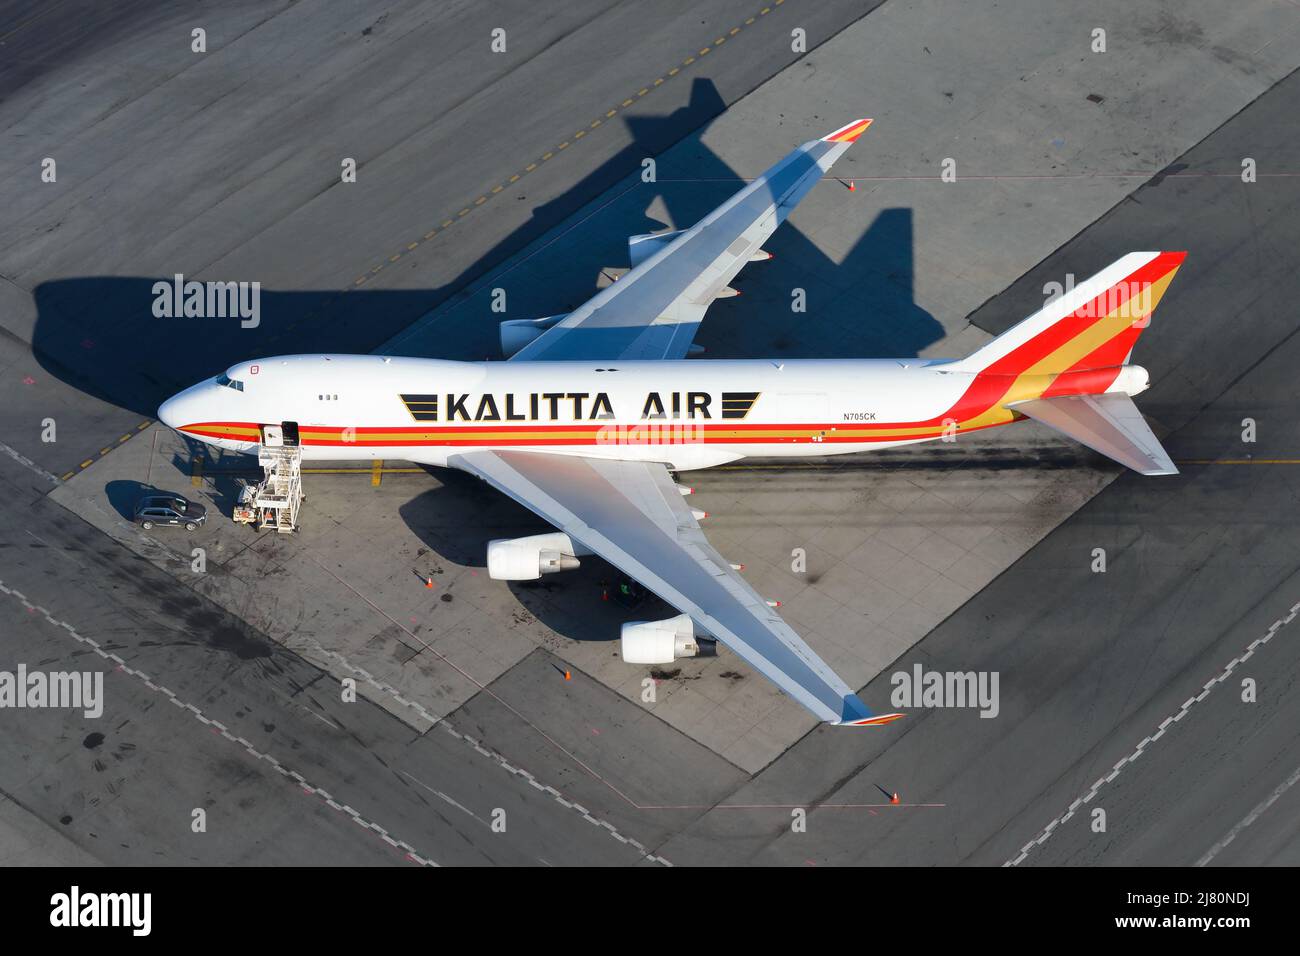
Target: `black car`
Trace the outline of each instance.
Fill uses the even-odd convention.
[[[150,530],[156,525],[161,526],[166,525],[183,526],[189,531],[194,531],[206,521],[206,509],[203,505],[192,502],[178,495],[168,494],[151,494],[142,498],[137,502],[134,513],[134,520],[145,530]]]

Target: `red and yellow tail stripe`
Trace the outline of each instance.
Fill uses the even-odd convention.
[[[939,435],[950,422],[963,431],[994,426],[1015,420],[1018,415],[1004,406],[1020,401],[1069,394],[1100,394],[1113,384],[1129,354],[1184,259],[1186,252],[1162,252],[1070,313],[976,373],[970,387],[947,412],[926,421],[893,424]]]

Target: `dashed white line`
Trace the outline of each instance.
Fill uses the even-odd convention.
[[[0,442],[0,453],[4,454],[35,473],[50,483],[59,484],[59,478],[41,467],[33,461],[5,443]]]
[[[524,779],[536,789],[549,794],[558,805],[578,813],[590,822],[598,825],[607,830],[615,839],[634,848],[647,861],[665,866],[674,865],[664,857],[651,853],[643,844],[634,839],[623,836],[618,830],[608,823],[592,816],[587,809],[578,804],[567,800],[554,788],[548,785],[543,785],[528,771],[509,764],[503,756],[482,746],[476,739],[455,730],[445,720],[439,725],[448,733],[476,751],[494,761],[509,772]]]
[[[410,844],[392,837],[388,831],[378,824],[367,820],[352,808],[339,804],[327,791],[309,784],[301,774],[288,768],[272,755],[257,749],[247,739],[232,734],[225,726],[203,714],[200,709],[180,699],[174,692],[150,679],[147,674],[126,664],[119,656],[105,651],[98,641],[80,634],[70,623],[54,619],[48,612],[29,601],[22,593],[6,586],[0,580],[0,591],[19,600],[27,610],[40,614],[50,624],[64,629],[77,641],[88,646],[104,660],[116,663],[115,670],[140,680],[151,690],[162,693],[178,708],[192,712],[198,719],[225,739],[240,746],[255,759],[265,762],[281,775],[294,779],[304,791],[323,800],[331,808],[345,812],[357,824],[376,833],[388,843],[404,851],[408,859],[425,866],[439,866],[436,862],[419,854]]]
[[[1196,867],[1203,867],[1210,863],[1219,853],[1235,840],[1240,833],[1252,824],[1265,812],[1285,793],[1300,780],[1300,768],[1297,768],[1290,776],[1271,793],[1269,797],[1257,806],[1196,862]]]
[[[536,789],[549,794],[560,806],[575,810],[591,822],[600,824],[622,843],[632,846],[646,860],[666,866],[673,865],[666,858],[653,854],[640,842],[622,835],[613,827],[591,816],[584,808],[565,800],[555,788],[540,783],[533,774],[511,764],[501,755],[483,746],[476,740],[455,730],[442,718],[435,715],[420,704],[401,695],[395,688],[379,680],[338,653],[329,650],[316,643],[319,652],[330,657],[377,689],[418,713],[432,724],[443,727],[450,734],[513,775],[520,776]],[[119,656],[103,651],[97,642],[79,634],[71,624],[53,619],[47,612],[27,601],[24,595],[7,587],[0,580],[0,591],[18,598],[29,610],[38,611],[51,623],[62,627],[80,642],[88,644],[102,657],[113,660],[118,664],[118,669],[139,679],[150,689],[165,695],[177,706],[192,711],[200,721],[218,729],[222,736],[240,743],[253,755],[270,762],[279,769],[279,763],[272,757],[262,755],[243,739],[232,737],[224,725],[203,715],[198,709],[181,701],[167,688],[154,682],[144,673],[130,668]],[[439,865],[420,856],[406,844],[398,841],[397,845],[407,850],[412,859],[426,865]],[[296,773],[289,771],[288,775],[292,776],[310,793],[318,793],[328,797],[325,792],[311,787]],[[378,827],[371,827],[384,836],[387,832]],[[437,791],[433,791],[451,803],[456,803]]]
[[[418,702],[405,697],[398,689],[387,683],[382,681],[363,668],[359,667],[337,652],[326,648],[317,641],[309,640],[319,655],[336,660],[341,666],[359,677],[372,687],[416,713],[431,724],[438,724],[443,719],[431,712]]]
[[[1124,766],[1137,760],[1151,744],[1160,739],[1172,725],[1182,720],[1196,703],[1203,701],[1214,688],[1226,681],[1237,668],[1251,658],[1259,648],[1265,645],[1285,626],[1291,623],[1300,611],[1300,602],[1291,607],[1288,614],[1270,625],[1265,635],[1252,641],[1243,653],[1231,661],[1220,673],[1205,684],[1201,693],[1184,701],[1178,712],[1162,721],[1154,734],[1143,739],[1132,753],[1120,760],[1108,775],[1096,781],[1083,797],[1072,802],[1067,811],[1051,821],[1037,837],[1024,845],[1015,857],[1005,862],[1003,866],[1017,866],[1026,859],[1032,849],[1043,844],[1057,827],[1070,819],[1082,804],[1090,802],[1104,785],[1114,780]],[[1204,865],[1260,814],[1300,777],[1300,769],[1296,774],[1232,831],[1197,865]]]
[[[498,697],[485,685],[372,601],[363,593],[324,564],[317,560],[316,565],[353,593],[382,617],[405,633],[425,649],[458,672],[469,681],[510,709],[509,705]],[[430,719],[458,739],[473,747],[479,754],[492,760],[509,772],[526,778],[531,781],[536,780],[530,773],[515,768],[506,761],[503,756],[482,746],[479,742],[454,730],[443,720],[430,715]],[[634,847],[651,861],[671,865],[665,858],[651,855],[640,843],[629,839],[628,844]],[[554,742],[530,722],[530,726],[577,763],[577,758]],[[414,703],[397,696],[395,690],[385,689],[386,693],[411,707]],[[361,673],[366,673],[340,657],[345,665]],[[372,683],[383,689],[389,685],[381,685],[371,679]]]

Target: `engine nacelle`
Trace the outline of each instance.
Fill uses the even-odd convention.
[[[716,655],[716,642],[707,638],[696,638],[694,634],[694,623],[690,616],[685,614],[665,620],[652,622],[632,622],[624,624],[621,629],[621,655],[625,662],[635,664],[666,664],[683,657],[712,656]]]
[[[538,338],[543,333],[567,317],[568,313],[534,319],[512,320],[501,321],[499,331],[501,347],[504,357],[508,359]]]
[[[487,564],[490,577],[496,580],[535,580],[546,574],[578,568],[580,564],[573,543],[562,531],[516,539],[497,539],[489,542],[487,548]]]

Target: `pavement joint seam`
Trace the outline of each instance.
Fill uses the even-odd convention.
[[[326,790],[312,785],[298,772],[290,769],[268,752],[259,750],[243,737],[232,734],[225,725],[204,715],[200,709],[182,700],[170,689],[155,682],[144,672],[128,665],[117,654],[106,651],[98,641],[81,634],[68,622],[56,619],[43,608],[30,602],[23,593],[6,586],[0,579],[0,592],[15,598],[31,613],[39,613],[50,625],[63,628],[77,641],[88,646],[100,657],[116,663],[116,670],[136,679],[152,690],[163,694],[179,709],[190,711],[201,721],[229,742],[237,744],[253,757],[268,764],[282,776],[293,778],[307,794],[319,798],[332,808],[347,813],[355,823],[374,832],[387,843],[404,851],[407,859],[424,866],[439,866],[436,862],[419,854],[410,844],[392,837],[388,830],[378,824],[366,819],[350,806],[340,804]]]
[[[136,426],[134,430],[119,437],[115,443],[103,448],[96,454],[82,460],[76,469],[70,470],[57,477],[29,461],[17,455],[19,461],[56,483],[67,481],[71,478],[80,470],[85,470],[154,423],[154,419],[147,419]],[[7,445],[0,449],[10,453]]]
[[[477,740],[454,730],[443,717],[438,717],[417,702],[403,696],[392,686],[381,681],[337,652],[328,650],[313,639],[316,648],[324,655],[335,659],[349,670],[361,676],[366,682],[405,706],[417,712],[433,725],[441,726],[451,734],[510,773],[524,778],[533,788],[550,795],[558,803],[568,809],[574,809],[590,822],[602,826],[620,841],[634,847],[648,861],[667,866],[673,865],[667,859],[651,853],[644,845],[634,839],[624,837],[611,825],[594,817],[583,807],[565,800],[554,787],[541,784],[531,772],[512,765],[501,755],[485,747]],[[39,613],[51,624],[65,629],[78,641],[89,645],[101,657],[115,662],[119,670],[142,681],[149,689],[163,694],[178,708],[191,711],[200,722],[213,727],[226,739],[239,744],[255,757],[268,762],[280,772],[294,777],[309,794],[320,795],[333,809],[339,809],[326,791],[313,787],[296,772],[285,770],[276,758],[258,751],[245,738],[233,736],[224,724],[209,718],[198,708],[179,699],[170,689],[155,682],[145,673],[132,668],[117,654],[105,651],[99,642],[79,634],[71,624],[54,618],[42,607],[32,604],[22,593],[8,587],[0,579],[0,591],[16,598],[34,613]],[[414,861],[426,865],[437,865],[434,861],[423,858],[407,844],[397,840],[395,844],[405,850]],[[356,820],[386,838],[388,832],[376,824],[369,824],[357,815]]]
[[[448,657],[381,608],[339,575],[318,561],[314,561],[320,568],[353,593],[371,608],[476,687],[517,716],[551,745],[577,764],[586,772],[632,806],[641,809],[637,804],[520,713],[485,684],[475,678]],[[531,781],[536,780],[530,772],[511,766],[502,755],[483,746],[479,741],[452,728],[443,718],[436,723],[482,755],[492,760],[508,772],[521,776]],[[641,844],[630,840],[629,844],[636,847],[649,861],[671,866],[669,861],[659,856],[651,855]],[[585,809],[555,797],[563,806],[577,808],[585,817],[589,814]]]
[[[1232,659],[1220,673],[1205,683],[1200,693],[1184,701],[1177,713],[1163,720],[1154,734],[1143,738],[1133,752],[1121,758],[1108,774],[1094,782],[1086,793],[1072,802],[1064,813],[1052,820],[1038,836],[1024,845],[1016,856],[1006,861],[1003,866],[1017,866],[1024,861],[1035,847],[1041,847],[1057,828],[1072,818],[1078,809],[1095,798],[1102,787],[1114,780],[1124,767],[1135,762],[1151,744],[1163,737],[1170,728],[1184,718],[1195,704],[1201,702],[1218,686],[1226,681],[1238,667],[1251,658],[1257,650],[1267,644],[1281,629],[1292,622],[1300,611],[1300,602],[1291,607],[1288,614],[1272,623],[1264,635],[1251,642],[1243,653]],[[1198,865],[1204,865],[1222,846],[1205,855]],[[1262,804],[1259,813],[1268,808]],[[1274,800],[1282,793],[1275,792]],[[1234,838],[1237,830],[1229,835]],[[1229,839],[1221,845],[1226,846]]]
[[[333,658],[346,668],[362,677],[366,682],[404,706],[414,710],[433,725],[440,725],[455,737],[468,744],[480,754],[494,761],[509,773],[522,777],[534,788],[550,795],[567,808],[578,810],[588,821],[602,826],[623,843],[633,846],[649,861],[671,866],[670,862],[663,857],[652,854],[636,840],[624,837],[609,823],[592,817],[586,809],[565,801],[553,787],[541,784],[529,771],[513,766],[501,755],[481,745],[479,741],[455,731],[443,718],[434,714],[418,702],[405,697],[393,686],[381,681],[337,652],[326,649],[313,639],[312,642],[322,655]],[[262,759],[275,760],[258,754],[244,738],[231,738],[225,726],[216,721],[206,718],[199,709],[188,703],[183,703],[168,689],[155,684],[142,673],[134,671],[116,654],[106,654],[97,643],[78,635],[72,626],[64,622],[55,621],[43,608],[32,606],[52,623],[59,624],[80,640],[90,643],[101,656],[106,656],[118,663],[121,670],[143,679],[150,688],[166,694],[179,707],[192,711],[201,722],[217,727],[224,736],[237,742]],[[400,845],[409,852],[415,853],[404,844]],[[0,581],[0,590],[8,591]],[[17,596],[26,604],[25,598],[12,592]]]

